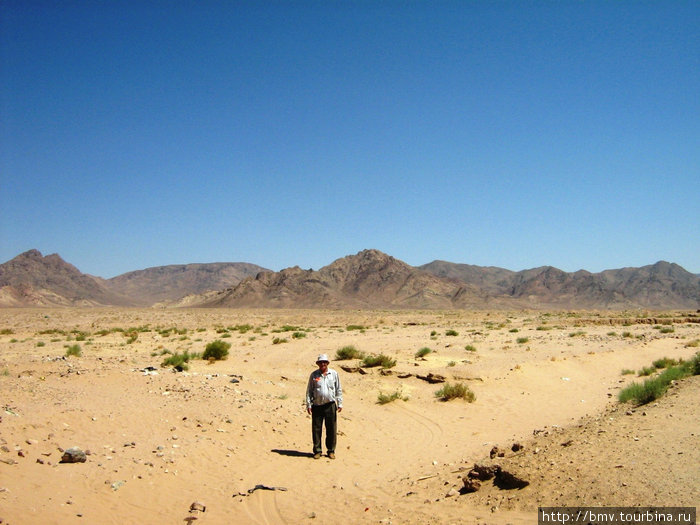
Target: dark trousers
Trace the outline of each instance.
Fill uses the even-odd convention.
[[[312,406],[312,427],[313,449],[314,454],[322,452],[321,442],[322,438],[322,429],[325,422],[326,436],[325,444],[328,453],[334,453],[336,446],[337,416],[337,409],[335,401],[322,405],[316,405]]]

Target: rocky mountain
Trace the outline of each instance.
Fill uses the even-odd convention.
[[[438,277],[414,267],[376,250],[365,250],[355,255],[339,259],[317,271],[292,267],[279,272],[263,272],[203,301],[202,306],[273,307],[341,308],[347,307],[360,308],[430,308],[487,307],[489,297],[474,286]]]
[[[437,261],[416,268],[377,250],[367,250],[341,258],[318,270],[304,270],[296,266],[275,273],[250,263],[222,263],[171,265],[130,272],[107,280],[83,274],[56,254],[44,257],[37,250],[30,250],[0,265],[0,306],[149,306],[155,304],[186,307],[374,308],[469,309],[505,308],[600,309],[644,308],[653,309],[696,309],[700,307],[700,276],[692,274],[675,264],[662,261],[639,268],[625,268],[594,273],[583,270],[571,273],[548,266],[516,272],[505,269]]]
[[[155,267],[129,272],[104,281],[105,287],[119,294],[130,298],[141,305],[149,305],[160,302],[174,301],[190,294],[202,294],[208,291],[217,291],[236,284],[246,278],[268,270],[254,264],[236,262],[238,263],[198,263]]]
[[[128,299],[106,288],[98,279],[82,273],[72,265],[66,262],[56,253],[44,257],[38,250],[31,250],[21,254],[7,262],[0,265],[0,306],[97,306],[106,305],[129,306],[135,304]]]
[[[700,304],[700,276],[688,272],[678,265],[662,261],[655,264],[638,268],[626,268],[593,273],[582,270],[570,273],[548,266],[516,272],[492,267],[487,268],[439,261],[434,261],[419,268],[439,276],[446,276],[472,284],[502,298],[510,298],[514,304],[525,306],[560,308],[607,308],[611,309],[636,308],[668,309],[673,308],[698,308]]]

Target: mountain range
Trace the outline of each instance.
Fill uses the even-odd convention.
[[[250,263],[207,263],[162,266],[129,272],[109,279],[84,274],[56,254],[44,256],[37,250],[30,250],[0,265],[0,306],[11,307],[47,306],[125,306],[327,308],[464,309],[532,308],[537,309],[696,309],[700,307],[700,276],[689,272],[676,264],[662,261],[644,267],[616,269],[593,273],[582,270],[571,273],[549,266],[518,271],[439,261],[415,267],[377,250],[366,250],[341,258],[318,270],[304,270],[297,266],[274,272]]]

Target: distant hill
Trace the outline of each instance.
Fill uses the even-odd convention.
[[[162,266],[129,272],[104,281],[107,288],[121,295],[129,297],[140,305],[149,305],[159,302],[175,301],[189,294],[200,294],[210,291],[217,291],[236,284],[245,278],[268,270],[255,264],[235,262],[236,263],[199,263]]]
[[[304,270],[296,266],[275,273],[251,263],[216,263],[161,266],[127,273],[108,280],[84,274],[55,254],[44,257],[38,250],[30,250],[0,265],[0,306],[139,306],[224,307],[471,309],[505,308],[566,309],[696,309],[700,307],[700,276],[688,272],[678,265],[662,261],[639,268],[625,268],[594,273],[583,270],[570,273],[548,266],[515,272],[500,268],[436,261],[416,268],[377,250],[366,250],[341,258],[318,270]]]
[[[502,298],[507,297],[524,306],[559,308],[599,308],[610,309],[633,308],[669,309],[676,308],[698,308],[700,304],[700,276],[688,272],[678,265],[663,261],[639,268],[626,268],[593,273],[582,270],[570,273],[548,266],[516,272],[492,267],[481,267],[437,261],[419,267],[435,275],[453,278],[479,287]]]
[[[66,262],[56,253],[44,257],[38,250],[30,250],[0,265],[0,306],[130,306],[135,305],[132,301],[106,288],[98,279],[82,273],[72,265]]]
[[[488,302],[486,296],[475,287],[437,277],[414,267],[376,250],[365,250],[355,255],[339,259],[317,271],[295,267],[276,272],[264,272],[203,301],[202,306],[271,307],[342,308],[382,308],[387,307],[410,308],[426,308],[485,307]]]

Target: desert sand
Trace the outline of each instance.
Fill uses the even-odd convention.
[[[447,523],[514,524],[537,523],[537,506],[572,505],[586,506],[647,505],[697,506],[700,501],[700,377],[679,380],[664,397],[642,408],[616,401],[619,390],[639,377],[621,370],[638,370],[663,357],[688,359],[697,352],[700,326],[672,313],[251,310],[219,309],[66,309],[0,309],[0,524],[153,524],[176,523],[229,524]],[[337,460],[311,458],[310,419],[303,404],[306,382],[319,352],[331,355],[348,344],[367,354],[387,354],[398,361],[387,376],[377,368],[366,368],[366,374],[343,371],[340,366],[357,366],[357,361],[331,361],[341,377],[346,402],[339,419]],[[486,483],[477,493],[461,494],[462,479],[475,462],[487,461],[494,445],[507,452],[500,463],[530,482],[524,489],[505,490]],[[219,338],[232,344],[226,361],[191,360],[186,372],[160,367],[168,352],[203,352],[206,345]],[[476,401],[439,401],[434,394],[442,386],[417,378],[430,372],[470,386]],[[75,445],[88,453],[84,463],[60,463],[63,451]],[[378,395],[397,393],[407,399],[379,405]],[[81,356],[66,357],[67,346],[80,345]],[[433,350],[422,359],[414,356],[424,346]],[[639,317],[657,317],[656,322],[636,322]]]

